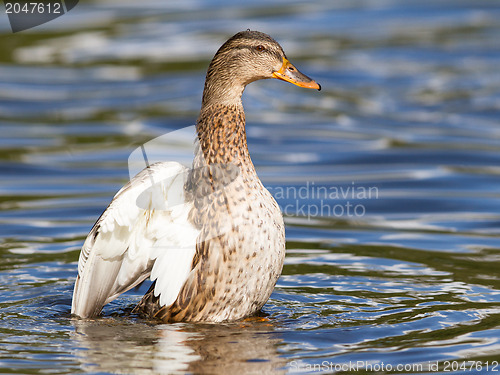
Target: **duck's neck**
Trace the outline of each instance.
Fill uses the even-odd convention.
[[[246,85],[247,83],[242,74],[235,74],[235,68],[224,54],[218,52],[211,62],[207,71],[202,100],[202,110],[210,106],[219,104],[231,106],[232,105],[241,105],[241,98]]]
[[[245,115],[240,99],[239,103],[231,104],[219,104],[203,105],[196,127],[200,149],[198,161],[198,166],[209,164],[223,163],[231,163],[240,167],[244,166],[253,170],[253,165],[250,158],[248,150],[245,128]]]

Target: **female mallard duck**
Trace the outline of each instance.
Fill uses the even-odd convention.
[[[247,84],[260,79],[276,78],[307,88],[321,89],[317,83],[301,73],[288,61],[281,46],[268,35],[254,31],[242,31],[233,36],[219,49],[208,68],[200,113],[197,123],[197,145],[192,170],[173,162],[156,163],[143,170],[118,192],[107,209],[92,228],[81,250],[72,304],[72,313],[83,318],[91,318],[99,314],[103,306],[150,276],[154,283],[135,309],[139,313],[166,321],[197,321],[216,322],[241,319],[259,311],[268,299],[281,273],[285,252],[285,240],[283,219],[277,203],[259,180],[248,152],[245,128],[245,119],[241,96]]]

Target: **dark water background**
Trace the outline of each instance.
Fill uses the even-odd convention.
[[[13,35],[3,12],[0,19],[0,373],[38,374],[43,373],[271,373],[324,371],[346,373],[500,373],[500,289],[500,3],[496,0],[269,1],[239,2],[226,0],[147,2],[109,1],[81,3],[67,15],[35,29]],[[265,309],[268,321],[213,325],[186,324],[152,325],[127,314],[127,308],[136,302],[145,289],[134,291],[107,306],[103,319],[87,322],[70,320],[69,312],[79,249],[90,228],[115,193],[128,180],[128,157],[137,146],[168,132],[195,123],[207,64],[221,43],[237,31],[249,28],[267,32],[282,43],[290,60],[324,86],[321,94],[273,80],[251,84],[244,94],[250,150],[260,176],[285,210],[288,252],[282,277]],[[189,156],[189,147],[179,147],[178,155]]]

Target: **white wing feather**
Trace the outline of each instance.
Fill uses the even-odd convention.
[[[117,193],[109,206],[96,223],[89,234],[81,250],[78,267],[78,274],[73,294],[72,313],[85,318],[92,317],[100,313],[103,306],[123,293],[137,285],[151,275],[151,280],[156,280],[155,295],[160,295],[160,305],[169,305],[174,302],[189,274],[196,247],[196,242],[199,232],[188,222],[188,214],[193,204],[184,201],[184,185],[187,175],[187,168],[176,162],[155,163],[137,175]]]

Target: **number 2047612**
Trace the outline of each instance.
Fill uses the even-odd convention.
[[[22,3],[10,2],[6,2],[5,5],[7,14],[62,14],[63,12],[61,5],[61,3],[56,2],[52,3],[48,2],[46,3],[36,2]]]

